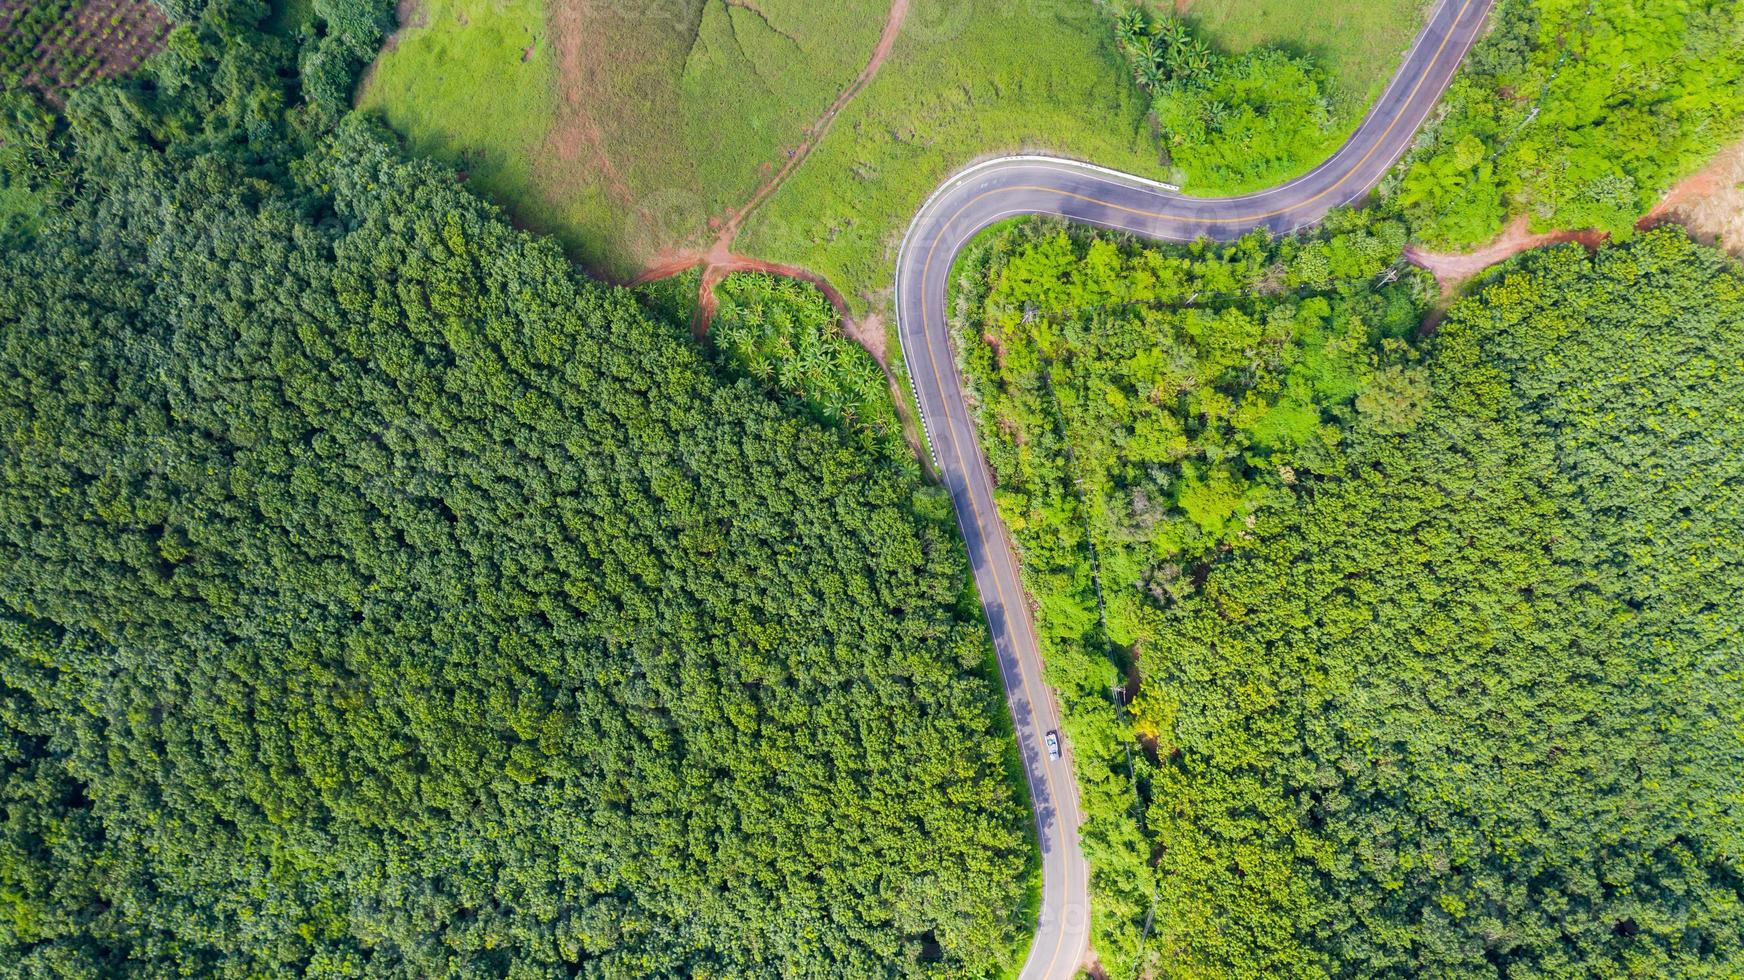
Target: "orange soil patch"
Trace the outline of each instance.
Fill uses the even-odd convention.
[[[874,312],[858,321],[850,321],[844,318],[843,329],[844,334],[864,347],[888,374],[889,366],[887,357],[888,341],[885,319],[881,314]]]
[[[1744,257],[1744,141],[1721,152],[1709,165],[1678,184],[1640,223],[1644,227],[1670,221],[1684,226],[1697,240],[1726,249],[1731,255]]]
[[[1406,260],[1433,273],[1442,285],[1444,293],[1493,265],[1521,252],[1547,245],[1577,240],[1589,248],[1595,248],[1606,236],[1598,231],[1555,231],[1543,233],[1530,233],[1526,215],[1520,215],[1511,222],[1500,236],[1479,249],[1466,253],[1430,251],[1408,245],[1404,251]]]

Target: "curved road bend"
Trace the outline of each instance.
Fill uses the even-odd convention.
[[[1059,762],[1046,760],[1042,735],[1058,727],[1057,707],[1046,688],[1028,600],[1020,581],[1017,561],[993,503],[993,480],[977,444],[948,334],[946,305],[949,271],[959,251],[976,233],[1003,219],[1020,215],[1051,215],[1158,240],[1233,239],[1258,226],[1282,235],[1312,224],[1333,208],[1363,199],[1403,152],[1444,91],[1461,60],[1480,32],[1492,0],[1440,0],[1391,82],[1347,143],[1325,163],[1296,180],[1253,194],[1231,198],[1187,198],[1147,180],[1079,163],[1044,157],[1007,157],[970,168],[945,182],[921,208],[906,233],[897,261],[896,304],[902,347],[936,463],[955,506],[997,655],[1027,775],[1042,856],[1043,884],[1039,921],[1020,980],[1072,978],[1088,952],[1088,871],[1079,846],[1080,816],[1069,747]]]

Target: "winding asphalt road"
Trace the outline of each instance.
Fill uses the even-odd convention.
[[[1079,844],[1080,816],[1069,745],[1058,761],[1047,760],[1042,736],[1058,727],[1057,705],[1045,685],[1029,602],[1020,581],[1016,556],[993,503],[993,482],[965,403],[947,325],[947,288],[953,260],[979,230],[1017,215],[1052,215],[1162,241],[1231,240],[1258,226],[1283,235],[1312,224],[1336,207],[1362,200],[1402,153],[1433,108],[1483,25],[1492,0],[1440,0],[1391,82],[1347,143],[1330,159],[1303,177],[1261,192],[1234,198],[1187,198],[1155,182],[1073,161],[1042,157],[1005,157],[974,166],[947,180],[921,208],[906,233],[897,262],[896,306],[903,351],[937,467],[953,500],[996,650],[1028,780],[1042,857],[1043,883],[1039,922],[1019,980],[1063,980],[1074,975],[1088,951],[1089,914],[1088,871]]]

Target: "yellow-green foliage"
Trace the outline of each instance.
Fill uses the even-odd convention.
[[[864,349],[838,332],[839,315],[822,292],[809,283],[753,272],[730,274],[714,289],[718,305],[708,338],[733,373],[752,378],[773,395],[794,401],[819,420],[852,433],[867,450],[912,463],[901,437],[901,428],[883,371]]]
[[[1376,97],[1397,68],[1408,45],[1422,26],[1431,0],[1321,0],[1311,3],[1301,0],[1193,0],[1184,16],[1195,29],[1214,40],[1218,50],[1237,55],[1261,48],[1275,48],[1306,57],[1323,66],[1332,82],[1328,93],[1340,118],[1354,118]],[[1159,13],[1175,10],[1174,1],[1149,3],[1150,8]]]
[[[1439,245],[1470,245],[1494,237],[1512,214],[1529,214],[1532,229],[1596,228],[1624,237],[1664,190],[1744,129],[1744,4],[1725,0],[1503,0],[1492,17],[1495,27],[1476,49],[1448,95],[1446,115],[1425,139],[1397,186],[1396,198],[1420,235]]]
[[[1166,751],[1139,767],[1151,783],[1147,823],[1157,860],[1156,960],[1189,977],[1736,977],[1744,974],[1744,884],[1737,857],[1744,830],[1740,596],[1744,596],[1744,410],[1733,379],[1744,354],[1744,284],[1735,261],[1663,231],[1589,256],[1574,245],[1537,254],[1452,310],[1426,357],[1428,393],[1415,426],[1352,433],[1348,471],[1261,520],[1254,543],[1214,565],[1147,654],[1139,707]]]
[[[1271,241],[1257,234],[1229,246],[1139,248],[1117,239],[1033,221],[983,238],[966,262],[961,298],[971,315],[958,332],[983,444],[999,481],[998,507],[1022,550],[1025,584],[1041,605],[1038,622],[1051,681],[1061,692],[1088,820],[1081,836],[1093,869],[1096,947],[1113,974],[1128,975],[1149,905],[1148,845],[1139,832],[1127,751],[1135,733],[1166,740],[1173,707],[1156,693],[1134,707],[1133,728],[1120,723],[1107,697],[1136,648],[1161,634],[1163,610],[1190,591],[1197,566],[1224,548],[1245,546],[1257,519],[1293,498],[1293,487],[1342,470],[1345,433],[1354,426],[1396,428],[1414,421],[1422,377],[1397,337],[1415,328],[1425,294],[1418,278],[1389,279],[1405,241],[1403,226],[1339,212],[1320,239]],[[1385,394],[1368,395],[1384,376]]]

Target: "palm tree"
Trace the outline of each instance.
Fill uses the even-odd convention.
[[[1150,80],[1155,74],[1154,68],[1157,52],[1154,40],[1148,36],[1141,36],[1135,40],[1128,53],[1135,83],[1150,88]]]
[[[1197,38],[1190,38],[1181,48],[1177,60],[1177,69],[1192,80],[1205,80],[1214,62],[1214,57],[1207,43]]]
[[[1231,109],[1229,105],[1220,100],[1213,100],[1204,106],[1204,114],[1208,128],[1214,132],[1220,132],[1231,116]]]
[[[1152,47],[1150,73],[1156,77],[1165,80],[1172,78],[1176,73],[1177,49],[1157,41]]]
[[[777,371],[777,383],[781,389],[803,396],[805,390],[804,385],[807,373],[801,361],[794,356],[780,361]]]
[[[743,363],[748,363],[751,359],[750,331],[744,323],[735,319],[717,319],[709,331],[709,337],[717,350],[737,358]]]
[[[1117,43],[1122,49],[1130,52],[1147,36],[1149,28],[1144,12],[1135,6],[1128,8],[1116,18],[1115,28]]]
[[[1191,39],[1191,32],[1183,21],[1172,16],[1160,18],[1150,29],[1164,49],[1174,49],[1180,47]]]

